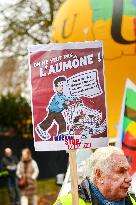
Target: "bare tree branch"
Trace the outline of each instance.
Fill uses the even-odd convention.
[[[64,0],[18,0],[18,2],[0,9],[0,21],[2,22],[0,26],[0,35],[1,39],[0,50],[0,59],[1,63],[0,72],[7,72],[8,74],[7,81],[2,84],[6,87],[7,84],[7,90],[16,90],[15,85],[18,87],[23,89],[26,85],[28,73],[27,52],[27,46],[33,44],[37,44],[49,43],[51,34],[50,33],[53,20],[56,13],[60,6]],[[5,77],[6,73],[1,73],[1,79]],[[10,62],[14,62],[13,66],[10,66]],[[2,69],[6,67],[5,71]],[[0,89],[2,93],[2,89],[2,86]],[[16,78],[16,84],[14,79]],[[8,67],[10,68],[8,71]]]

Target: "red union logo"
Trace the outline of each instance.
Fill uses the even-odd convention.
[[[68,149],[78,149],[80,147],[81,141],[80,143],[79,139],[67,139],[66,138],[65,143],[68,147]]]

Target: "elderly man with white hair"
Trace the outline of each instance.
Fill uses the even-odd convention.
[[[129,173],[129,169],[130,167],[126,157],[125,156],[122,150],[113,146],[110,146],[106,147],[98,148],[91,156],[87,161],[86,164],[86,169],[85,178],[81,183],[79,187],[79,205],[90,205],[88,204],[95,205],[136,205],[136,200],[132,195],[128,193],[128,190],[131,184],[131,179]],[[56,201],[54,205],[72,205],[72,196],[70,192],[68,195],[62,197]]]

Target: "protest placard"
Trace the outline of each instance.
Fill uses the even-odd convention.
[[[103,57],[103,49],[101,41],[96,41],[94,42],[66,43],[62,44],[53,43],[46,45],[29,46],[29,56],[32,91],[32,111],[33,123],[34,145],[36,151],[67,150],[69,150],[69,154],[71,175],[72,205],[78,205],[78,186],[76,160],[76,149],[83,148],[95,148],[108,145],[105,95],[105,86],[103,64],[104,66]]]
[[[130,168],[129,172],[132,178],[131,188],[131,192],[134,192],[136,195],[136,159],[135,155],[136,149],[136,86],[131,80],[127,79],[124,91],[124,95],[123,100],[121,113],[119,126],[118,127],[118,131],[117,135],[116,146],[122,148],[130,164]]]
[[[61,44],[53,43],[45,45],[37,45],[29,47],[29,58],[31,75],[32,95],[32,106],[33,126],[34,142],[35,150],[39,151],[62,150],[84,148],[94,148],[107,145],[108,141],[107,132],[105,97],[105,86],[103,64],[103,50],[101,41],[96,41],[92,42],[67,43]]]

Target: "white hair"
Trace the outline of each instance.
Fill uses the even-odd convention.
[[[95,173],[96,169],[99,169],[105,174],[111,173],[110,172],[112,168],[112,162],[113,164],[112,155],[115,153],[120,155],[124,155],[124,152],[119,148],[112,146],[108,146],[106,147],[98,148],[91,156],[86,162],[85,176],[88,176],[92,182],[94,181],[95,177]]]

